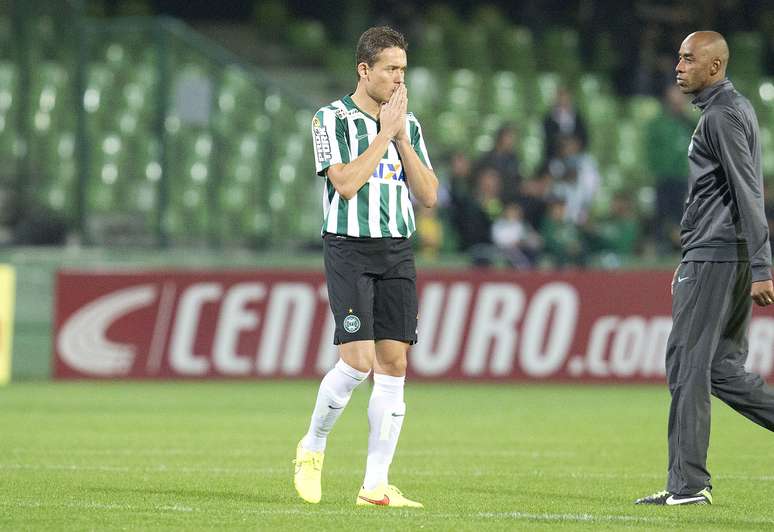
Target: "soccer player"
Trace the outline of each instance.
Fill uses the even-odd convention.
[[[388,470],[394,455],[406,411],[403,396],[408,347],[417,341],[417,311],[416,274],[410,237],[416,228],[409,192],[420,203],[428,208],[436,203],[438,182],[429,161],[419,122],[407,109],[408,97],[404,79],[407,63],[405,37],[390,27],[383,26],[369,28],[359,39],[356,58],[357,82],[355,92],[319,110],[314,116],[312,128],[317,174],[326,178],[323,196],[323,228],[324,260],[329,300],[336,324],[334,343],[338,345],[340,359],[322,380],[308,431],[297,446],[294,485],[301,499],[314,504],[321,500],[321,473],[327,436],[350,399],[352,392],[374,370],[374,384],[368,407],[369,433],[365,477],[355,504],[368,506],[423,507],[420,503],[408,499],[388,481]]]
[[[761,153],[756,115],[749,101],[739,93],[725,76],[729,53],[726,41],[717,32],[701,31],[690,34],[682,43],[676,68],[678,85],[683,93],[694,95],[692,103],[701,109],[701,117],[688,148],[689,170],[689,192],[681,225],[682,260],[673,277],[672,328],[666,351],[666,371],[671,400],[668,427],[668,478],[666,490],[637,500],[635,504],[679,505],[712,503],[710,475],[706,466],[710,427],[710,394],[715,395],[744,416],[774,432],[774,394],[758,375],[746,372],[744,366],[747,356],[747,333],[753,301],[762,307],[774,303],[774,289],[771,278],[771,255],[767,222],[764,213]]]

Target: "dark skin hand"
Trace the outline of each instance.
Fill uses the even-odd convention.
[[[751,283],[751,290],[750,294],[754,302],[758,305],[764,307],[774,303],[774,283],[770,280],[765,280]],[[674,294],[675,280],[679,270],[679,265],[673,276],[670,293]]]
[[[753,282],[751,286],[751,297],[756,304],[764,307],[774,303],[774,283],[770,280]]]

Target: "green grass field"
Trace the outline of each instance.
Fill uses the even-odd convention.
[[[0,528],[12,530],[208,529],[339,530],[623,529],[774,529],[774,435],[748,421],[715,400],[710,468],[714,475],[713,507],[641,507],[631,504],[635,498],[663,488],[666,465],[665,432],[668,397],[665,387],[583,387],[532,385],[453,385],[410,382],[406,392],[408,412],[390,479],[409,496],[425,502],[425,510],[394,510],[353,506],[362,479],[367,437],[367,386],[359,388],[329,440],[323,477],[323,502],[310,506],[297,499],[292,487],[292,460],[297,439],[305,432],[317,382],[252,382],[248,383],[64,383],[16,383],[0,390]]]

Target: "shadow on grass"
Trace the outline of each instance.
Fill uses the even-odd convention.
[[[285,504],[294,502],[296,498],[290,493],[274,492],[269,491],[263,492],[247,492],[234,490],[210,489],[166,488],[142,487],[125,487],[107,486],[105,487],[88,487],[82,488],[86,491],[108,495],[135,494],[142,497],[151,498],[158,495],[160,500],[153,500],[158,504],[167,504],[184,502],[180,500],[171,501],[170,498],[182,499],[189,503],[193,500],[231,502],[240,504],[267,503],[278,503]]]

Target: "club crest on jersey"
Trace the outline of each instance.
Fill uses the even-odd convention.
[[[380,162],[373,173],[372,177],[376,178],[401,181],[405,181],[406,179],[401,163],[390,163]]]
[[[351,334],[355,333],[359,330],[361,326],[361,322],[359,318],[353,314],[349,314],[351,315],[346,316],[343,322],[343,327],[345,331]]]

